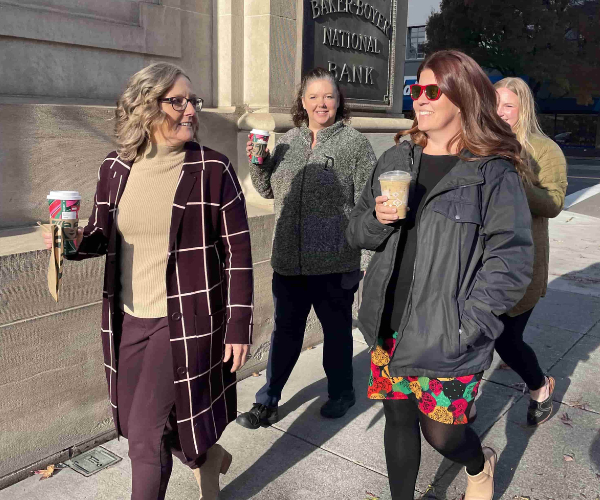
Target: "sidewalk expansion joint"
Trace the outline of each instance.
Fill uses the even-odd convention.
[[[595,323],[559,357],[546,371],[548,373],[564,359],[568,353],[574,349],[583,339],[587,338],[590,331],[600,324],[600,320]],[[577,404],[571,403],[561,400],[553,399],[554,402],[566,407],[580,410],[586,412],[596,414],[600,414],[600,411],[586,407],[585,404]],[[484,378],[482,379],[489,383],[491,383],[505,387],[521,393],[523,398],[525,395],[525,391],[510,385]],[[497,421],[497,419],[491,426],[482,433],[483,436]],[[509,408],[518,402],[522,398],[518,398]],[[503,415],[508,411],[507,409]]]
[[[572,351],[583,339],[588,338],[589,332],[593,330],[596,326],[600,324],[600,319],[590,327],[585,333],[581,334],[581,337],[574,342],[552,365],[548,368],[547,372],[549,372],[568,355],[568,353]],[[582,332],[577,332],[580,333]]]
[[[279,431],[294,437],[306,443],[311,445],[316,448],[324,451],[356,465],[362,468],[366,469],[375,473],[383,477],[388,478],[387,474],[377,470],[342,454],[334,451],[330,449],[320,446],[300,436],[293,433],[288,432],[283,429],[276,426],[271,426]]]
[[[600,415],[600,411],[595,410],[591,408],[589,408],[584,404],[577,404],[560,401],[553,400],[554,402],[559,404],[568,408],[576,409],[584,412],[591,413],[598,415]]]
[[[364,469],[368,470],[377,474],[383,477],[388,478],[387,474],[375,469],[344,455],[327,448],[317,445],[303,437],[285,430],[282,428],[275,425],[270,425],[268,428],[274,429],[278,431],[282,434],[288,435],[306,443],[315,448],[338,457],[346,461],[354,464]],[[239,411],[236,413],[240,414],[243,413]]]

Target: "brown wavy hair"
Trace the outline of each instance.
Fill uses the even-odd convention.
[[[482,69],[471,57],[457,50],[442,50],[429,55],[421,65],[417,73],[417,82],[423,70],[429,69],[433,71],[440,89],[461,112],[461,131],[447,144],[450,151],[455,144],[460,152],[467,150],[476,158],[460,158],[469,161],[475,161],[480,158],[496,155],[504,157],[513,164],[523,180],[532,182],[533,174],[528,164],[522,160],[521,145],[507,123],[500,118],[497,112],[497,95],[493,85]],[[425,147],[428,139],[427,134],[418,129],[418,122],[416,115],[412,127],[409,131],[401,131],[394,137],[397,144],[403,135],[409,135],[415,144]]]
[[[346,124],[350,119],[350,111],[346,105],[343,93],[333,73],[321,67],[317,67],[307,72],[303,77],[297,93],[295,101],[291,109],[291,115],[295,126],[299,127],[304,124],[308,126],[308,115],[302,104],[302,99],[306,91],[306,87],[313,81],[323,79],[329,80],[336,90],[339,104],[336,114],[335,121],[343,120]]]

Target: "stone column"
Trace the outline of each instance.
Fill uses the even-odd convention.
[[[218,108],[233,107],[242,105],[244,100],[243,92],[244,70],[244,0],[213,0],[214,9],[213,28],[214,35],[213,40],[213,105]]]
[[[275,110],[275,108],[290,107],[296,81],[297,29],[297,6],[295,0],[244,0],[244,103],[252,110]]]

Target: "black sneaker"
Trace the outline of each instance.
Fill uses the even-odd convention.
[[[259,403],[255,403],[250,411],[240,414],[235,421],[240,425],[249,429],[257,429],[262,426],[270,426],[278,421],[278,407],[269,407]]]
[[[555,379],[551,376],[547,377],[549,386],[549,396],[545,401],[540,402],[533,400],[530,401],[527,413],[527,424],[530,426],[540,425],[550,418],[553,410],[553,394],[555,386]]]
[[[354,390],[345,393],[339,398],[334,399],[330,398],[320,409],[321,416],[334,419],[339,418],[345,415],[351,406],[352,407],[356,401]]]

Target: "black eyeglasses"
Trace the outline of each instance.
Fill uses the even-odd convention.
[[[180,112],[184,111],[187,107],[188,103],[191,103],[197,113],[201,112],[203,105],[203,99],[195,97],[191,98],[179,97],[170,97],[168,98],[164,98],[157,100],[160,102],[169,102],[172,106],[174,110]]]

